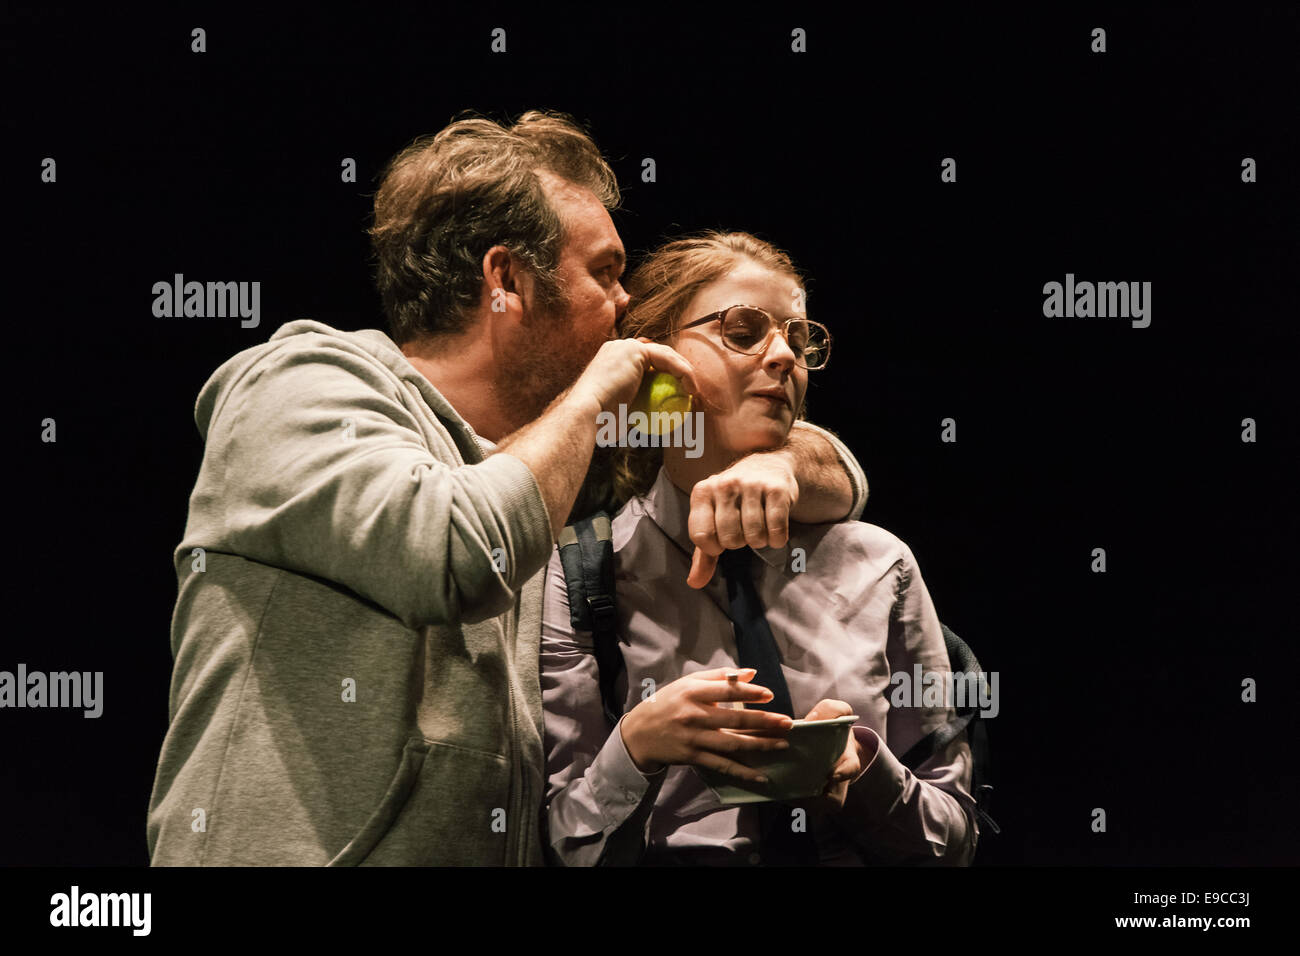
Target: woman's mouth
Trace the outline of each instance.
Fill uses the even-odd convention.
[[[785,391],[777,388],[769,388],[750,393],[754,396],[774,402],[789,408],[791,405],[789,398]]]

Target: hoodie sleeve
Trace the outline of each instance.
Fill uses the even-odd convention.
[[[201,475],[193,496],[187,542],[338,583],[390,612],[409,627],[483,620],[511,608],[517,589],[543,567],[553,545],[545,504],[531,470],[520,460],[503,452],[471,465],[443,462],[427,445],[418,423],[400,398],[401,381],[368,354],[333,342],[276,349],[235,379],[219,402],[212,402]]]

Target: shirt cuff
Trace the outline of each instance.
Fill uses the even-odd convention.
[[[851,728],[864,750],[875,746],[875,754],[857,780],[850,785],[849,796],[854,806],[862,810],[870,820],[879,821],[887,817],[906,787],[906,768],[893,754],[876,733],[869,727],[859,725]]]
[[[630,756],[622,736],[621,719],[596,757],[588,771],[592,792],[610,826],[621,825],[648,797],[653,800],[666,776],[667,767],[662,767],[656,773],[646,774],[639,770]]]

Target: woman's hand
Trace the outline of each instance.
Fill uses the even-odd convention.
[[[642,701],[621,719],[620,728],[625,746],[634,763],[644,773],[655,773],[665,765],[682,764],[706,767],[747,780],[766,783],[765,776],[731,758],[740,752],[783,750],[790,745],[782,738],[792,724],[790,716],[757,710],[732,710],[715,704],[732,700],[763,704],[773,699],[770,689],[748,683],[757,674],[754,668],[739,669],[740,679],[732,684],[725,676],[735,668],[718,668],[685,676],[656,691],[651,698]]]
[[[846,799],[848,787],[861,776],[875,754],[864,751],[855,734],[850,730],[845,748],[832,770],[821,799],[835,810],[842,810]],[[823,698],[806,716],[804,720],[823,720],[852,715],[854,710],[844,701]]]

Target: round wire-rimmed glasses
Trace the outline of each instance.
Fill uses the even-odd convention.
[[[768,347],[779,328],[795,356],[796,365],[808,370],[817,370],[826,367],[830,349],[830,332],[824,325],[799,317],[792,317],[780,323],[763,309],[746,305],[733,305],[690,322],[677,329],[655,337],[650,341],[656,341],[681,331],[715,321],[720,321],[723,344],[731,350],[748,355],[762,354]]]

